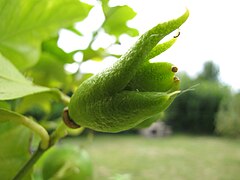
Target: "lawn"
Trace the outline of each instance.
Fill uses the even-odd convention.
[[[115,179],[128,180],[176,180],[186,180],[191,179],[198,180],[234,180],[240,179],[240,140],[215,137],[199,136],[188,136],[180,135],[163,138],[146,138],[142,136],[135,136],[106,135],[102,136],[94,136],[93,141],[86,140],[86,138],[80,137],[72,139],[66,139],[63,143],[70,143],[78,144],[89,152],[92,158],[94,164],[95,178],[97,180],[111,180]]]

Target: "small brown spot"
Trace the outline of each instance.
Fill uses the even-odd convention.
[[[68,126],[69,128],[76,129],[81,127],[81,126],[75,123],[70,117],[68,112],[68,108],[65,108],[62,115],[63,121],[67,127]]]
[[[179,33],[172,38],[176,38],[180,36],[180,31],[177,32]]]
[[[174,76],[174,81],[176,82],[181,80],[176,76]]]
[[[172,72],[175,72],[175,74],[178,70],[179,69],[175,66],[172,67]]]

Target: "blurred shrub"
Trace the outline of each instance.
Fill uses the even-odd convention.
[[[216,132],[221,135],[223,135],[235,137],[240,136],[240,93],[235,95],[234,95],[224,99],[221,103],[220,108],[217,114],[216,119]]]
[[[218,110],[220,103],[223,98],[229,94],[229,89],[219,83],[214,81],[202,80],[199,83],[199,80],[193,80],[185,74],[181,78],[184,83],[182,89],[190,88],[190,85],[199,84],[194,91],[189,91],[191,92],[184,93],[177,98],[167,111],[165,118],[168,124],[172,126],[173,130],[178,131],[182,131],[192,133],[205,133],[210,134],[214,133],[215,127],[215,116]]]
[[[208,61],[204,63],[204,67],[202,72],[199,75],[197,79],[200,80],[205,80],[213,82],[218,82],[219,78],[218,77],[220,71],[218,66],[211,61]]]

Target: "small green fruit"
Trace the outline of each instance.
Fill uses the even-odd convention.
[[[167,35],[181,26],[187,20],[189,13],[187,10],[183,15],[178,18],[158,25],[151,29],[141,36],[132,48],[126,53],[110,68],[88,79],[81,84],[71,98],[68,109],[64,113],[64,122],[71,125],[71,127],[76,127],[80,126],[89,128],[97,131],[108,132],[117,132],[126,130],[134,127],[148,119],[154,116],[156,116],[167,108],[172,102],[176,96],[180,93],[179,89],[179,80],[174,75],[178,68],[169,63],[149,63],[149,59],[150,59],[170,48],[175,41],[175,38],[165,43],[159,44],[157,43]]]
[[[178,84],[179,84],[179,80],[176,79],[175,74],[178,70],[177,67],[170,63],[165,62],[149,63],[150,62],[146,63],[141,67],[139,69],[136,73],[132,80],[129,82],[126,88],[128,90],[133,90],[131,91],[137,90],[143,92],[165,92],[169,91],[172,87]],[[178,88],[175,90],[179,90]]]
[[[59,147],[52,147],[44,156],[42,167],[42,176],[44,180],[54,179],[55,180],[91,180],[93,175],[93,170],[91,161],[89,156],[87,152],[71,146],[61,146]]]

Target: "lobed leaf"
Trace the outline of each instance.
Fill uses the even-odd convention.
[[[119,6],[108,8],[103,8],[106,10],[107,9],[107,12],[105,12],[104,13],[106,17],[106,19],[103,25],[104,30],[109,34],[116,36],[117,38],[121,35],[125,33],[131,36],[136,36],[138,35],[138,31],[136,29],[128,27],[127,25],[127,21],[132,19],[135,17],[136,13],[130,7],[125,5],[126,6]]]

